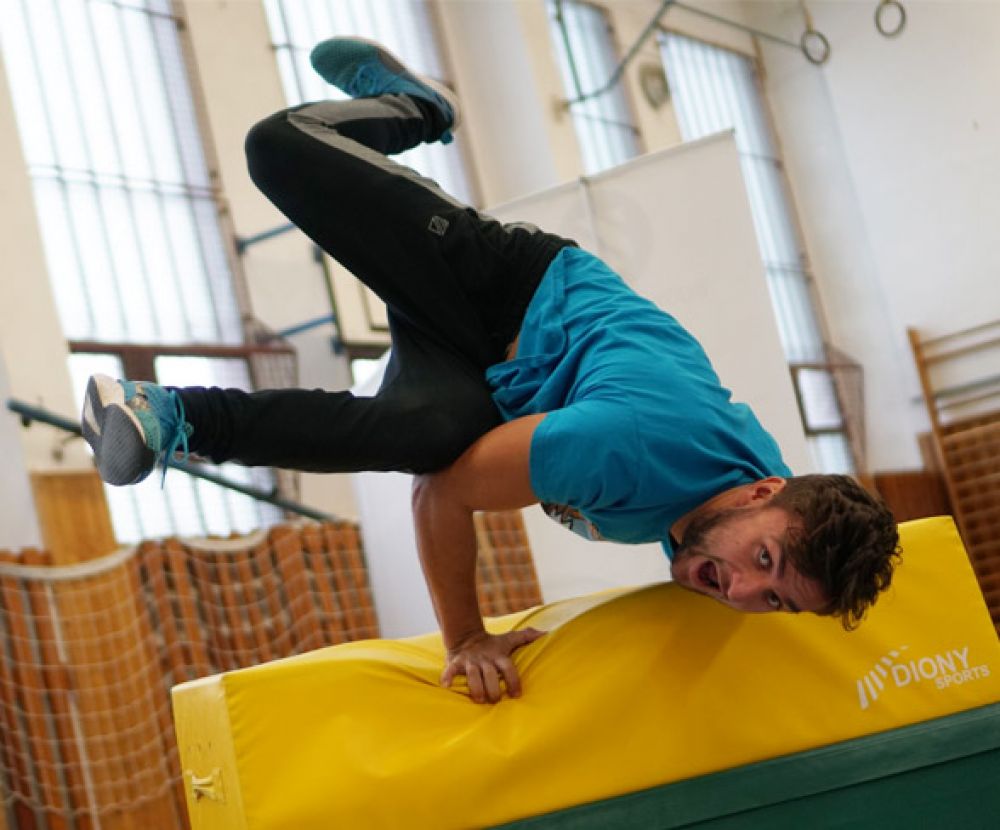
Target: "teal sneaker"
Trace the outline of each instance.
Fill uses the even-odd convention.
[[[158,461],[163,464],[164,475],[175,453],[181,449],[186,460],[188,454],[188,439],[194,430],[185,420],[183,404],[175,391],[147,382],[118,381],[106,375],[97,374],[90,378],[87,385],[81,419],[82,435],[92,448],[100,477],[109,484],[120,486],[138,483],[147,477]]]
[[[442,114],[446,127],[439,140],[446,144],[453,140],[452,131],[459,126],[460,116],[457,97],[451,90],[430,78],[418,75],[410,70],[383,46],[363,38],[339,37],[320,42],[311,52],[310,61],[316,72],[327,82],[354,98],[368,98],[394,94],[403,94],[422,99],[434,105]]]

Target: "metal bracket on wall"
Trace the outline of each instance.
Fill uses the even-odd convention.
[[[603,95],[612,89],[620,80],[626,68],[650,36],[657,29],[660,19],[677,0],[664,0],[624,57],[613,71],[608,81],[597,90],[584,94],[580,87],[579,78],[562,10],[562,0],[556,0],[556,17],[564,43],[577,96],[572,99],[567,99],[561,102],[562,108],[567,109],[572,105]]]
[[[327,314],[288,327],[275,332],[270,336],[275,340],[284,340],[296,335],[327,325],[333,325],[336,329],[339,323],[335,314]],[[338,332],[330,338],[331,348],[334,354],[340,355],[345,353],[345,345]]]
[[[579,76],[562,10],[563,0],[556,0],[556,18],[564,44],[576,95],[572,98],[560,100],[559,110],[567,110],[573,105],[604,95],[619,83],[625,70],[651,35],[657,31],[664,31],[660,21],[672,6],[747,33],[768,41],[798,50],[813,64],[821,65],[829,59],[831,52],[829,41],[823,34],[814,28],[806,11],[806,27],[798,43],[674,0],[664,0],[611,74],[607,82],[595,90],[585,93],[580,88]]]
[[[236,237],[236,249],[238,254],[243,255],[249,247],[259,243],[297,229],[297,226],[291,223],[287,223],[247,237]]]
[[[242,257],[251,246],[299,229],[294,223],[287,223],[250,236],[236,238],[236,251]],[[330,314],[274,333],[269,339],[280,339],[312,329],[327,323],[332,323],[336,328],[338,324],[336,314]],[[344,352],[344,344],[336,334],[332,339],[331,345],[333,353],[339,355]],[[324,252],[318,245],[313,244],[313,257],[317,264],[323,265]]]
[[[239,256],[243,256],[250,247],[261,242],[277,237],[298,229],[296,225],[292,223],[287,223],[247,237],[236,237],[236,250]],[[322,249],[317,245],[313,244],[313,257],[317,263],[322,261],[323,253]]]

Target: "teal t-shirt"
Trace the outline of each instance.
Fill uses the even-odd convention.
[[[724,490],[774,475],[791,476],[776,443],[746,404],[732,402],[730,393],[721,384],[700,344],[670,315],[637,294],[601,260],[579,248],[566,247],[552,261],[526,311],[516,359],[489,367],[486,377],[498,406],[506,421],[534,413],[548,413],[533,435],[530,451],[531,486],[548,514],[584,537],[632,543],[661,541],[668,556],[674,555],[668,531],[677,519]]]

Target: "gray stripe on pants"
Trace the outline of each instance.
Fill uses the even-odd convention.
[[[412,169],[393,161],[385,155],[337,132],[337,124],[368,119],[402,118],[423,120],[423,116],[417,106],[406,96],[385,96],[380,98],[356,99],[348,107],[342,102],[330,101],[307,105],[289,112],[287,117],[290,124],[310,136],[328,145],[357,158],[392,175],[400,176],[430,191],[456,208],[465,209],[466,205],[445,192],[434,180],[421,175]]]
[[[307,105],[289,112],[287,117],[290,124],[306,134],[332,147],[349,154],[390,174],[400,176],[424,188],[454,207],[474,210],[483,221],[498,221],[460,201],[443,190],[438,183],[410,168],[393,161],[389,157],[339,133],[337,124],[367,119],[383,119],[390,118],[423,119],[423,114],[408,96],[385,96],[378,98],[355,99],[345,108],[345,102],[327,101]],[[500,226],[509,234],[520,228],[530,233],[539,233],[540,229],[531,223],[517,222]]]

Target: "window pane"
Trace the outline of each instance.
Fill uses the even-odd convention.
[[[548,0],[550,27],[567,100],[573,100],[603,88],[611,78],[619,62],[606,13],[600,8],[572,0]],[[586,174],[593,174],[626,161],[639,153],[637,133],[621,83],[604,93],[570,105]]]
[[[4,4],[4,23],[0,34],[17,113],[61,320],[69,339],[138,342],[241,341],[240,315],[223,245],[175,20],[168,15],[150,13],[144,6],[88,0],[10,0]]]
[[[833,474],[853,474],[854,466],[847,437],[842,434],[817,435],[808,438],[808,444],[816,469]]]
[[[798,386],[803,399],[804,415],[807,429],[817,431],[842,429],[844,425],[839,403],[831,374],[827,371],[816,369],[799,369],[797,373]]]

